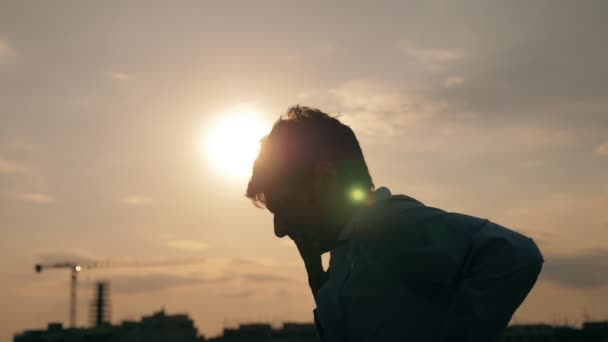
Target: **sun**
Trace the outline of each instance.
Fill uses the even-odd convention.
[[[211,163],[215,167],[223,174],[233,177],[241,178],[250,176],[253,163],[258,154],[260,139],[268,132],[269,128],[268,124],[263,120],[255,109],[240,106],[233,109],[222,114],[216,122],[205,132],[201,142],[201,151]]]

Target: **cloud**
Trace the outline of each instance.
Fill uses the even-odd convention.
[[[586,253],[585,251],[601,248],[608,234],[608,213],[605,208],[608,201],[608,193],[604,192],[590,193],[570,193],[562,192],[539,197],[532,196],[528,198],[522,197],[510,208],[500,214],[501,219],[507,226],[528,228],[535,239],[539,234],[547,237],[543,243],[543,252],[550,254],[559,254],[578,255]]]
[[[597,146],[595,150],[595,153],[601,155],[608,156],[608,141]]]
[[[606,267],[606,260],[608,260],[608,250],[591,250],[580,254],[565,256],[556,256],[546,257],[541,276],[555,282],[565,287],[574,288],[593,288],[608,285],[608,267]]]
[[[21,139],[15,139],[8,144],[8,147],[13,150],[19,152],[24,152],[29,154],[32,153],[37,153],[41,152],[42,148],[27,140]]]
[[[229,293],[222,295],[222,297],[230,299],[238,299],[240,300],[252,297],[255,294],[254,291],[250,291],[244,290],[246,291],[238,291]]]
[[[419,64],[429,71],[440,71],[448,64],[460,61],[468,57],[469,54],[459,49],[441,48],[432,48],[419,46],[407,40],[404,40],[397,43],[397,49],[416,63]]]
[[[133,269],[144,270],[172,270],[193,265],[200,265],[206,261],[202,258],[169,258],[165,257],[144,259],[138,258],[125,257],[106,259],[100,258],[84,250],[78,249],[60,250],[48,249],[34,251],[33,255],[36,262],[45,265],[66,263],[66,262],[79,264],[86,269],[99,269],[97,268],[110,269],[120,272],[126,269],[131,273]],[[213,279],[205,279],[207,282],[225,280],[233,278],[231,274],[224,274],[222,277]]]
[[[96,267],[128,268],[150,268],[169,267],[193,265],[197,265],[205,262],[206,260],[200,257],[176,258],[159,257],[157,258],[146,258],[146,259],[127,257],[123,257],[119,258],[115,258],[111,259],[99,260],[96,263]]]
[[[231,265],[239,266],[242,265],[255,265],[257,262],[255,260],[248,258],[233,258],[230,262]]]
[[[0,174],[15,174],[28,172],[30,169],[29,167],[23,164],[0,157]]]
[[[444,87],[449,88],[453,88],[458,87],[464,84],[464,78],[456,76],[452,77],[450,77],[445,80],[444,83]]]
[[[272,53],[269,58],[274,63],[287,63],[306,62],[310,62],[312,59],[319,60],[335,55],[338,50],[335,45],[328,43],[317,43],[301,48],[307,52],[304,54],[300,51],[285,49],[279,52]]]
[[[532,169],[541,167],[545,165],[547,161],[543,160],[517,160],[513,162],[514,166],[521,169]]]
[[[205,250],[209,247],[207,243],[199,241],[193,240],[171,240],[166,243],[168,247],[176,249],[185,251],[196,252]]]
[[[293,280],[287,277],[275,274],[267,273],[261,273],[257,272],[259,273],[246,273],[242,275],[242,277],[245,281],[257,283],[266,282],[275,282],[289,281]]]
[[[0,65],[5,64],[9,58],[13,55],[14,55],[14,50],[11,46],[6,40],[0,39]]]
[[[513,141],[510,143],[524,146],[528,148],[551,147],[567,145],[577,139],[574,132],[565,128],[548,127],[538,126],[510,125],[501,128],[497,135],[504,134],[503,141],[508,141],[509,136]]]
[[[507,44],[503,47],[489,46],[478,50],[473,58],[467,59],[467,63],[458,66],[458,72],[465,77],[467,82],[456,89],[443,87],[435,91],[451,100],[460,99],[469,103],[469,109],[488,118],[495,117],[501,119],[508,115],[514,118],[551,117],[554,122],[560,116],[561,122],[604,121],[605,115],[608,72],[600,64],[608,55],[608,49],[585,36],[580,39],[569,39],[570,48],[564,48],[564,44],[557,44],[553,33],[546,33],[546,39],[538,40],[523,39],[515,45]],[[452,70],[456,68],[445,68]]]
[[[112,290],[118,293],[127,294],[161,291],[172,288],[187,286],[198,285],[212,282],[223,281],[222,279],[209,279],[197,276],[186,276],[165,274],[155,273],[156,274],[134,275],[123,275],[110,277]]]
[[[328,91],[333,98],[338,101],[341,106],[350,110],[385,113],[403,110],[409,108],[411,100],[406,97],[400,90],[385,83],[380,81],[366,80],[353,80],[344,83],[334,88],[330,88]]]
[[[38,250],[33,253],[36,260],[41,263],[46,264],[62,263],[67,262],[71,262],[83,264],[93,264],[97,258],[88,252],[80,249],[59,250],[49,249],[45,249],[41,250]]]
[[[109,72],[106,72],[106,76],[110,79],[120,81],[132,81],[136,80],[136,76],[135,75],[122,72],[111,71],[107,71]]]
[[[303,269],[294,273],[294,266],[273,260],[267,260],[268,264],[264,264],[265,260],[235,258],[227,259],[211,259],[206,261],[205,273],[201,273],[199,267],[182,267],[202,260],[172,259],[165,258],[156,260],[124,258],[118,258],[102,260],[82,250],[46,250],[36,253],[39,262],[48,263],[75,262],[84,265],[92,265],[93,272],[99,268],[104,268],[99,272],[111,282],[112,291],[123,294],[129,294],[164,291],[182,287],[208,285],[221,290],[219,295],[228,298],[245,298],[266,293],[269,290],[273,290],[276,285],[288,283],[298,287],[296,279],[301,279]]]
[[[20,201],[42,204],[50,204],[55,203],[58,201],[54,197],[46,194],[40,193],[23,193],[25,194],[21,194],[17,195],[17,199],[22,200]]]
[[[300,98],[323,106],[326,111],[339,113],[342,121],[349,125],[359,134],[370,136],[395,136],[400,135],[408,128],[419,122],[445,110],[447,103],[439,100],[431,100],[413,91],[406,91],[395,85],[382,81],[362,79],[364,80],[352,80],[325,90],[316,90],[299,93]]]
[[[539,166],[546,161],[547,156],[540,154],[558,150],[577,142],[576,134],[570,130],[562,128],[520,124],[485,125],[476,121],[470,122],[474,117],[464,121],[462,117],[458,120],[444,121],[436,120],[420,126],[415,130],[408,132],[407,138],[400,142],[401,149],[409,151],[430,152],[441,152],[445,157],[457,156],[470,158],[483,156],[492,158],[498,156],[503,156],[502,162],[509,162],[513,165],[519,167]],[[538,160],[543,158],[543,162]]]
[[[150,205],[154,202],[152,198],[146,196],[136,195],[131,195],[133,196],[128,196],[122,199],[122,202],[129,205],[136,206],[146,206]]]

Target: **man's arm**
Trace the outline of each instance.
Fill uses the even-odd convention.
[[[471,249],[463,268],[462,277],[457,286],[452,309],[448,318],[445,333],[449,340],[490,342],[499,340],[517,308],[520,306],[535,283],[540,273],[544,259],[539,249],[533,240],[521,234],[489,221],[472,236]]]
[[[443,318],[443,326],[437,326],[443,331],[446,341],[492,342],[502,334],[512,316],[534,284],[542,267],[543,258],[533,240],[521,234],[486,220],[466,215],[446,212],[429,207],[379,212],[375,217],[380,219],[367,222],[357,232],[366,249],[399,277],[411,293],[422,297],[448,294],[453,300],[453,306],[446,316],[438,312],[438,323]]]
[[[294,241],[306,268],[309,286],[316,302],[318,290],[319,290],[327,280],[329,276],[329,272],[323,270],[321,255],[319,245],[311,242],[303,241]],[[317,313],[317,309],[313,309],[313,313],[314,321],[320,340],[325,341],[323,328]]]
[[[317,293],[319,290],[328,279],[328,272],[323,270],[322,261],[320,250],[318,243],[305,241],[294,241],[304,263],[307,273],[309,286],[314,297],[316,298]]]

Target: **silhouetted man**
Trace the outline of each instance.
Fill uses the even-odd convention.
[[[274,230],[277,237],[287,236],[295,242],[306,267],[309,282],[317,307],[314,311],[315,322],[322,340],[329,342],[344,341],[498,341],[512,316],[534,285],[544,262],[543,256],[532,239],[488,220],[429,207],[413,198],[403,195],[393,195],[385,186],[375,190],[359,144],[352,130],[337,119],[313,108],[295,106],[275,123],[269,135],[262,140],[260,152],[254,164],[246,195],[258,206],[265,206],[274,216]],[[330,251],[329,270],[323,271],[321,254]]]

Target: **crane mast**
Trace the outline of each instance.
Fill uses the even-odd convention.
[[[77,277],[78,273],[85,269],[104,267],[162,267],[176,265],[183,265],[199,263],[205,259],[181,259],[153,261],[150,260],[141,262],[130,260],[124,261],[112,261],[108,260],[96,261],[91,261],[83,263],[78,263],[73,261],[69,261],[57,263],[45,264],[35,264],[35,270],[37,273],[41,273],[43,269],[70,269],[70,287],[69,320],[71,329],[76,327],[77,307]]]
[[[77,313],[76,309],[77,301],[77,274],[81,271],[83,267],[79,264],[71,262],[63,262],[65,263],[47,264],[36,264],[35,267],[36,272],[39,273],[44,269],[51,268],[66,268],[70,269],[70,297],[69,318],[70,328],[76,328],[76,321]],[[86,267],[90,267],[93,265],[89,265]]]

